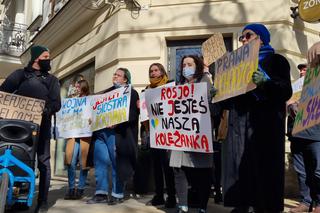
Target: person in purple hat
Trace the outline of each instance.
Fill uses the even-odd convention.
[[[228,132],[226,140],[222,145],[223,161],[223,173],[222,184],[224,199],[224,205],[234,207],[233,212],[249,212],[252,206],[256,213],[282,212],[284,207],[284,189],[285,131],[286,101],[292,96],[292,91],[290,77],[290,67],[287,59],[276,53],[270,44],[270,34],[267,28],[261,24],[250,24],[245,26],[239,39],[243,45],[247,44],[251,41],[257,39],[260,41],[259,58],[258,70],[253,73],[252,80],[257,86],[253,91],[227,100],[224,104],[229,110],[229,117]]]

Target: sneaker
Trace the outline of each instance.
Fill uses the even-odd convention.
[[[49,209],[49,207],[47,201],[42,201],[38,203],[35,209],[34,213],[47,213]]]
[[[165,208],[175,208],[176,206],[176,197],[174,196],[168,196],[166,199],[165,204]]]
[[[162,195],[162,197],[157,195],[155,195],[150,202],[152,206],[156,206],[163,205],[165,204],[165,200],[164,199]]]
[[[176,212],[177,213],[188,213],[188,210],[184,210],[183,208],[178,208]]]
[[[109,202],[108,200],[108,205],[115,205],[123,202],[125,200],[122,198],[118,198],[111,196]]]
[[[76,196],[75,191],[75,189],[73,188],[74,189],[69,189],[65,195],[64,199],[67,200],[71,200],[75,199],[75,194]]]
[[[300,203],[297,207],[293,208],[292,207],[289,211],[289,213],[296,213],[309,212],[309,206],[303,203]]]
[[[103,203],[107,203],[108,202],[108,198],[107,195],[103,194],[97,194],[95,195],[85,203],[90,204]]]
[[[75,198],[73,199],[82,199],[84,195],[84,189],[77,189],[76,193],[75,194]]]

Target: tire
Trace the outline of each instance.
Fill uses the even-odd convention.
[[[7,173],[3,173],[2,175],[0,187],[0,213],[4,213],[5,211],[6,202],[8,189],[9,177]]]

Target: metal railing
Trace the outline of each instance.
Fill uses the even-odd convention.
[[[0,25],[0,54],[3,54],[15,56],[20,56],[23,51],[24,53],[25,47],[26,49],[27,30],[27,26],[23,24],[13,23],[6,23],[2,22]]]

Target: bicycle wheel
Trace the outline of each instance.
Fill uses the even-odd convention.
[[[7,195],[8,187],[9,177],[7,173],[3,173],[2,176],[1,180],[0,181],[1,182],[0,185],[0,213],[4,213],[6,204]]]

